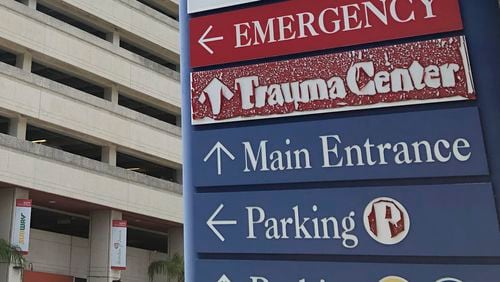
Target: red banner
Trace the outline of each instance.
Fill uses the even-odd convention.
[[[256,7],[194,18],[190,22],[191,67],[198,67],[299,53],[388,40],[437,33],[459,30],[463,28],[458,1],[454,0],[348,0],[320,0],[316,1],[306,0],[290,0]]]
[[[191,73],[192,123],[198,124],[299,115],[427,103],[475,99],[475,95],[464,37],[452,37],[442,39],[332,54],[269,63]]]

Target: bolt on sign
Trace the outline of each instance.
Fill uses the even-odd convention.
[[[500,233],[498,227],[500,196],[500,139],[498,128],[500,108],[497,54],[500,49],[498,6],[496,0],[333,0],[213,1],[181,0],[182,74],[186,272],[186,282],[368,282],[406,282],[410,281],[449,282],[497,281],[500,274]]]
[[[367,49],[246,66],[191,73],[192,123],[197,124],[288,116],[340,111],[345,111],[405,105],[476,99],[465,39],[463,36],[445,38],[386,47]]]
[[[191,67],[198,67],[299,53],[327,49],[436,33],[454,31],[463,29],[457,0],[393,0],[375,1],[357,0],[315,1],[313,6],[311,0],[290,0],[256,7],[192,18],[190,22],[190,43]]]

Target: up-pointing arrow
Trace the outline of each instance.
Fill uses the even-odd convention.
[[[205,157],[203,161],[207,162],[214,153],[217,152],[217,169],[218,175],[222,175],[222,160],[221,151],[225,153],[231,160],[235,160],[235,156],[220,142],[217,142],[211,150]]]
[[[208,34],[212,31],[213,27],[214,26],[210,25],[205,32],[200,38],[198,42],[203,48],[205,48],[212,56],[214,53],[214,51],[205,43],[211,42],[223,40],[225,38],[222,36],[215,37],[209,38],[207,38]]]
[[[215,220],[215,219],[224,207],[224,204],[221,204],[213,214],[207,221],[208,226],[219,239],[224,243],[225,239],[223,235],[218,231],[215,226],[222,225],[236,225],[238,221],[234,220]]]
[[[231,282],[228,277],[224,274],[219,279],[217,282]]]
[[[221,110],[222,100],[223,96],[226,100],[230,100],[234,97],[234,93],[222,82],[218,78],[214,78],[203,90],[201,94],[198,99],[199,102],[203,104],[207,101],[207,95],[212,109],[212,113],[215,115],[219,114]]]

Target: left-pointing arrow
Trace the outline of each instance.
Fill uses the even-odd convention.
[[[210,25],[205,32],[200,38],[198,42],[201,46],[207,50],[210,54],[214,54],[214,51],[205,43],[211,42],[223,40],[224,38],[225,37],[221,36],[211,38],[207,38],[208,34],[210,33],[214,26]]]
[[[221,225],[236,225],[238,221],[234,220],[215,220],[215,219],[224,207],[224,204],[221,204],[213,214],[207,221],[208,226],[219,239],[223,242],[225,241],[225,237],[220,233],[216,226]]]

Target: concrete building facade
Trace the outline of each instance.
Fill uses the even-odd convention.
[[[0,0],[0,238],[11,241],[16,199],[31,199],[33,203],[29,252],[26,257],[28,264],[23,279],[14,265],[0,264],[0,281],[15,282],[74,281],[79,282],[139,282],[148,281],[147,268],[151,262],[183,253],[182,172],[180,104],[178,0]],[[112,220],[128,221],[127,266],[125,270],[112,269],[110,263]]]

